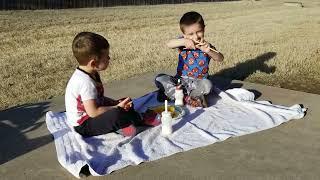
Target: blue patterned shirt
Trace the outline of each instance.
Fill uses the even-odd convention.
[[[207,78],[208,76],[210,58],[207,53],[205,53],[199,49],[185,49],[179,48],[179,60],[177,70],[177,75],[178,77],[185,76],[191,77],[199,79]]]

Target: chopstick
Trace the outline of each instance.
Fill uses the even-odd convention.
[[[220,52],[210,47],[209,48],[210,50],[216,52],[216,53],[220,53]],[[200,44],[204,44],[200,42],[198,42],[200,41],[193,40],[195,43]]]

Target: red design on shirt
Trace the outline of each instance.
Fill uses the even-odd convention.
[[[187,64],[184,64],[183,68],[184,70],[188,70],[189,69]]]
[[[86,112],[84,106],[80,95],[79,95],[76,100],[77,100],[77,109],[79,113],[83,113]],[[87,115],[82,116],[78,121],[77,119],[77,123],[80,125],[86,120],[90,117],[86,114]]]
[[[181,53],[181,55],[184,61],[186,59],[187,55],[186,53]]]
[[[89,116],[87,115],[83,116],[76,122],[80,125],[82,124],[82,123],[88,119],[89,119]]]
[[[204,60],[201,60],[198,62],[199,66],[204,66],[205,62]]]
[[[76,100],[77,100],[77,110],[80,112],[85,112],[85,109],[80,95],[79,95]]]
[[[187,54],[190,54],[191,52],[192,51],[187,51]]]
[[[194,64],[194,58],[191,57],[191,59],[190,57],[188,62],[190,65]]]
[[[203,74],[199,74],[197,78],[199,79],[203,79],[204,75],[203,77]]]
[[[204,67],[206,68],[203,68],[202,73],[205,74],[208,72],[208,68]]]
[[[192,69],[193,74],[194,73],[197,73],[199,69],[196,67]]]
[[[199,58],[199,53],[197,52],[193,52],[194,59],[195,58]]]
[[[208,57],[208,54],[207,53],[203,53],[205,57]]]
[[[193,77],[193,72],[191,72],[189,71],[187,75],[190,77]]]

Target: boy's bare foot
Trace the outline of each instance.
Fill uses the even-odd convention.
[[[185,102],[185,104],[187,104],[193,107],[203,107],[202,104],[201,100],[198,98],[193,97],[189,96],[185,96],[184,100]]]
[[[184,98],[185,104],[187,104],[193,107],[201,107],[205,108],[208,107],[207,101],[205,96],[203,95],[199,97],[184,96],[186,97]]]

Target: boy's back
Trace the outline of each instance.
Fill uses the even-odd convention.
[[[98,95],[98,94],[96,86],[96,82],[85,72],[80,70],[81,69],[76,69],[70,79],[68,83],[66,88],[65,99],[66,110],[69,123],[73,126],[77,126],[83,122],[88,116],[86,113],[82,102],[91,99],[97,99]]]

